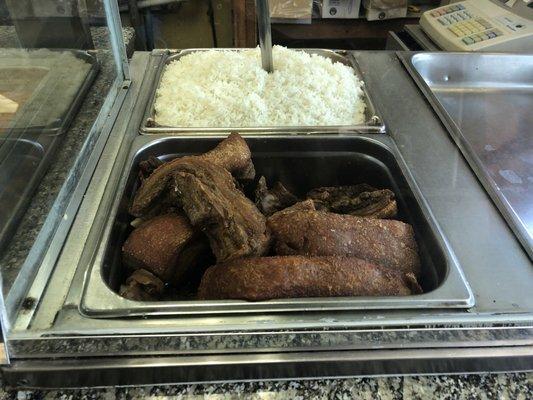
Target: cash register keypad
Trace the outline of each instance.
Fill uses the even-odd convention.
[[[473,14],[469,11],[461,4],[438,8],[430,12],[430,15],[435,18],[452,33],[463,41],[467,45],[472,45],[479,42],[492,39],[503,35],[502,31],[492,26],[490,22]]]

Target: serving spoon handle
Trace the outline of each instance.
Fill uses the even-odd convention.
[[[256,0],[256,10],[258,22],[258,30],[261,53],[262,64],[262,68],[269,73],[273,72],[272,41],[271,28],[269,4],[268,0]]]

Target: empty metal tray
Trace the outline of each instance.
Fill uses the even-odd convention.
[[[95,317],[138,316],[173,314],[267,312],[327,310],[426,308],[466,308],[473,305],[474,299],[454,256],[413,181],[398,156],[392,140],[385,135],[341,137],[323,136],[271,137],[265,138],[256,136],[247,138],[258,175],[265,175],[269,182],[280,181],[300,196],[314,187],[352,184],[364,182],[380,187],[392,188],[397,197],[401,219],[413,225],[419,246],[422,263],[422,275],[420,281],[425,294],[400,297],[354,297],[281,299],[258,302],[231,300],[209,301],[183,300],[152,302],[138,302],[125,299],[116,294],[125,277],[121,257],[122,244],[131,230],[128,206],[137,188],[138,166],[140,161],[152,156],[165,160],[184,155],[201,153],[213,148],[221,139],[210,137],[166,137],[157,139],[146,136],[137,137],[129,157],[128,168],[124,171],[100,242],[85,282],[80,312]]]
[[[228,132],[237,131],[248,134],[269,134],[280,133],[284,134],[291,133],[295,134],[316,132],[325,133],[335,133],[339,132],[346,133],[385,133],[385,126],[369,95],[361,72],[354,57],[346,51],[338,50],[312,49],[300,49],[304,51],[323,56],[333,61],[342,63],[351,67],[363,83],[364,100],[366,104],[365,123],[361,125],[317,126],[296,126],[290,127],[272,126],[250,127],[184,127],[162,126],[157,125],[155,121],[155,112],[154,105],[156,92],[166,65],[171,62],[179,59],[185,55],[200,51],[207,51],[207,49],[189,49],[177,51],[165,50],[153,51],[151,55],[151,65],[148,69],[153,76],[147,77],[150,83],[149,87],[150,95],[141,127],[141,133],[148,134],[184,134],[199,133]],[[208,49],[212,51],[226,50],[239,51],[239,49]]]
[[[450,134],[524,247],[529,256],[533,259],[533,64],[533,55],[449,53],[400,53],[401,59],[447,128]]]

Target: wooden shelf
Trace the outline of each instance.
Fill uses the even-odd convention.
[[[313,19],[311,24],[272,23],[272,32],[274,39],[278,39],[283,42],[313,40],[317,41],[338,40],[347,40],[378,41],[384,43],[389,31],[401,31],[405,25],[418,23],[420,15],[411,15],[406,18],[375,21],[368,21],[364,18],[354,19]],[[255,0],[231,0],[233,12],[234,46],[239,47],[253,47],[257,45],[257,40],[255,12]]]

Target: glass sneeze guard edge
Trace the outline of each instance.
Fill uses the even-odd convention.
[[[15,318],[18,310],[25,298],[32,299],[31,304],[27,304],[24,315],[29,321],[38,304],[38,300],[54,267],[55,262],[61,251],[64,240],[73,221],[88,183],[80,181],[83,171],[89,168],[94,168],[101,152],[106,142],[112,126],[124,98],[124,94],[120,95],[123,86],[124,82],[121,77],[117,77],[80,152],[53,205],[33,245],[5,299],[5,312],[2,323],[6,327],[10,326],[10,320]]]
[[[111,130],[108,126],[112,126],[129,86],[129,67],[117,3],[112,0],[103,0],[113,62],[117,76],[112,82],[104,102],[92,124],[87,128],[89,132],[84,141],[66,178],[62,185],[30,250],[9,287],[4,287],[5,280],[0,276],[2,287],[0,294],[0,308],[1,320],[4,330],[8,330],[13,322],[22,303],[26,300],[30,300],[25,308],[28,322],[38,304],[38,298],[44,289],[49,276],[61,251],[63,243],[81,201],[87,182],[81,182],[80,178],[84,170],[94,166]]]

